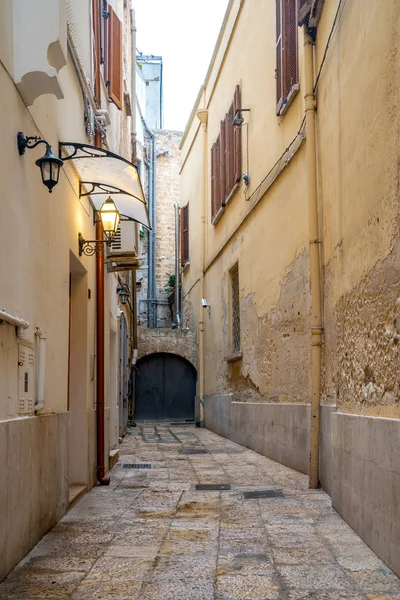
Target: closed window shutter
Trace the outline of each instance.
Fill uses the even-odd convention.
[[[181,264],[184,265],[189,262],[189,203],[187,205],[181,208]]]
[[[110,16],[109,17],[109,49],[108,53],[109,63],[108,67],[109,85],[108,91],[110,99],[114,102],[116,106],[120,109],[122,108],[122,35],[122,24],[111,7],[109,7]]]
[[[226,184],[225,161],[225,121],[221,121],[220,130],[220,134],[219,155],[220,159],[219,170],[220,187],[219,204],[217,210],[224,205],[225,194],[226,190]]]
[[[230,113],[227,113],[225,117],[224,123],[225,127],[225,177],[226,183],[225,196],[224,200],[227,198],[232,188],[232,175],[231,160],[231,156],[233,149],[233,145],[231,140],[233,132],[232,129],[232,120],[230,117]]]
[[[289,93],[294,85],[298,84],[298,68],[297,35],[297,0],[283,0],[283,29],[284,45],[283,49],[284,65],[283,88],[284,100],[288,97]]]
[[[282,0],[276,0],[276,69],[277,103],[277,112],[278,112],[284,100],[283,95],[283,73],[282,32]]]
[[[277,114],[287,99],[293,87],[298,84],[299,79],[298,74],[298,61],[297,34],[298,0],[276,0],[276,71],[277,93]]]
[[[217,174],[218,174],[217,167],[217,152],[219,152],[217,141],[212,147],[211,152],[211,215],[213,219],[217,211],[216,207],[217,203],[218,190],[219,180]]]
[[[233,127],[234,145],[234,155],[233,159],[234,167],[234,183],[241,181],[241,135],[242,137],[241,127]],[[241,89],[239,85],[235,88],[234,105],[234,115],[237,110],[241,108]]]

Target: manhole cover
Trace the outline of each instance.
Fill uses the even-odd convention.
[[[226,490],[230,490],[230,484],[197,484],[195,489],[197,490],[195,491],[211,491]]]
[[[179,452],[182,454],[190,455],[195,454],[208,454],[207,450],[201,449],[183,449]]]
[[[132,463],[125,463],[121,466],[123,466],[123,468],[142,469],[151,469],[151,464]]]
[[[281,490],[254,490],[256,491],[252,491],[244,492],[244,498],[247,499],[256,499],[279,498],[283,498],[285,497]]]

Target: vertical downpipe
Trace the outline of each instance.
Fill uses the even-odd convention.
[[[153,294],[152,313],[153,327],[157,329],[157,300],[156,277],[157,239],[156,241],[157,222],[157,212],[156,208],[157,204],[156,181],[156,138],[154,134],[152,134],[152,172],[153,182],[152,186],[153,194],[153,211],[152,234],[153,232],[152,241],[153,245],[152,254],[153,258],[152,271],[152,275],[153,283],[152,281]]]
[[[175,211],[175,296],[176,318],[176,324],[178,328],[181,328],[181,319],[180,296],[180,278],[179,259],[180,237],[180,223],[179,206],[176,202],[174,205]]]
[[[110,479],[105,477],[105,472],[104,423],[104,399],[105,395],[104,384],[105,353],[104,344],[104,263],[104,257],[103,244],[96,253],[96,277],[97,283],[96,310],[96,329],[97,333],[96,340],[96,361],[97,383],[96,413],[97,417],[97,478],[99,483],[103,485],[109,485]],[[103,239],[103,228],[100,218],[96,223],[96,239]]]
[[[309,242],[310,275],[312,320],[311,327],[312,355],[312,385],[311,408],[310,447],[309,482],[309,487],[316,489],[319,484],[319,458],[320,414],[321,362],[323,328],[322,324],[321,291],[320,240],[319,234],[318,213],[316,135],[316,104],[314,87],[313,41],[309,35],[305,32],[304,45],[305,85],[306,150],[307,168]]]
[[[100,251],[96,253],[96,286],[97,290],[96,299],[96,407],[97,441],[97,479],[100,484],[105,485],[109,485],[110,479],[105,477],[104,421],[104,306],[104,258],[103,247]],[[99,6],[97,1],[93,0],[93,13],[95,56],[95,79],[94,86],[97,108],[101,109],[100,72],[99,26]],[[103,229],[101,221],[97,220],[95,229],[96,233],[96,239],[103,239]],[[95,135],[95,142],[96,146],[101,147],[102,143],[100,131],[96,130]]]
[[[207,128],[208,112],[204,110],[196,113],[202,124],[203,130],[203,179],[201,225],[201,275],[199,289],[199,357],[199,396],[200,404],[199,409],[200,415],[200,425],[204,425],[204,406],[205,384],[205,324],[204,320],[206,311],[202,304],[202,299],[205,295],[205,262],[206,258],[205,245],[207,202],[208,177],[207,164]]]

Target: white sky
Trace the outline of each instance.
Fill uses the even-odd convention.
[[[162,55],[163,59],[164,128],[169,129],[184,130],[200,88],[204,80],[219,32],[228,2],[228,0],[203,0],[199,3],[194,0],[133,0],[132,4],[136,15],[137,39],[137,48],[144,54]]]

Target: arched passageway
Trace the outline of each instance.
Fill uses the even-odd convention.
[[[194,419],[194,409],[196,389],[196,370],[190,362],[178,355],[166,353],[156,353],[143,357],[138,361],[135,382],[135,420],[189,419]]]

